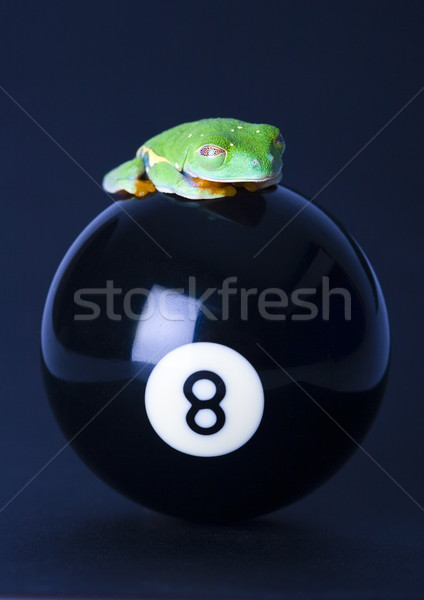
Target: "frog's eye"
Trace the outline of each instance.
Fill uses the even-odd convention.
[[[224,163],[226,156],[226,151],[222,148],[218,146],[212,144],[208,144],[200,147],[197,151],[200,161],[203,166],[208,169],[215,169],[219,167]]]
[[[280,132],[275,140],[276,147],[277,146],[282,148],[283,147],[285,143],[283,137],[281,133]]]
[[[222,148],[214,145],[209,144],[201,147],[200,147],[198,151],[201,156],[216,157],[214,156],[225,155],[226,151]]]

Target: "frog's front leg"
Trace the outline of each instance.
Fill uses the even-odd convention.
[[[103,180],[103,188],[110,193],[116,193],[121,191],[125,191],[138,197],[142,197],[150,193],[155,191],[155,187],[152,182],[146,179],[140,181],[140,177],[144,174],[145,170],[144,162],[142,158],[136,158],[120,165],[106,174]]]
[[[203,179],[191,177],[181,172],[169,163],[164,161],[154,164],[148,171],[148,176],[152,181],[158,190],[165,193],[174,193],[189,199],[209,199],[235,195],[237,191],[234,186],[222,183],[208,181]]]

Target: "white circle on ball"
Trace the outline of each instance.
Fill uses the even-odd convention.
[[[147,382],[145,394],[145,405],[148,418],[157,435],[170,446],[179,451],[193,456],[210,457],[225,455],[242,447],[253,437],[261,422],[264,409],[264,391],[258,374],[249,361],[238,352],[225,345],[207,342],[198,342],[181,346],[171,351],[160,360],[153,370]],[[206,377],[201,378],[192,385],[192,392],[199,402],[193,404],[184,393],[184,386],[190,376],[203,371],[210,372],[222,379],[225,387],[225,393],[220,401],[215,400],[218,390],[214,382]],[[215,432],[207,431],[218,423],[217,412],[221,408],[226,420],[219,420],[222,426]],[[189,424],[188,414],[191,409],[194,414],[195,424],[205,431],[195,431]]]

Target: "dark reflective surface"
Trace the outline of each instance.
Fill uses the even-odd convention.
[[[239,191],[234,198],[205,203],[187,202],[158,193],[144,200],[125,201],[106,210],[78,237],[59,267],[47,299],[42,326],[43,369],[50,402],[63,431],[82,458],[101,478],[129,497],[155,510],[187,518],[222,521],[246,518],[272,511],[308,493],[332,475],[350,456],[365,435],[381,402],[389,359],[389,332],[384,300],[373,272],[359,247],[326,214],[294,193],[280,187],[257,194]],[[147,417],[144,402],[145,383],[156,364],[173,349],[192,342],[211,342],[226,345],[244,356],[258,372],[265,394],[264,414],[258,430],[244,446],[227,455],[205,458],[187,455],[170,447],[155,433]]]

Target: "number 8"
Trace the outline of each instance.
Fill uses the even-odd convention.
[[[192,405],[186,416],[187,423],[193,432],[203,435],[211,435],[217,433],[223,428],[226,419],[224,411],[219,403],[224,399],[226,392],[226,387],[222,378],[214,372],[206,370],[202,370],[194,373],[188,377],[184,384],[183,389],[184,394],[187,399]],[[194,384],[201,380],[210,380],[216,387],[215,395],[210,400],[202,400],[196,397],[193,391]],[[216,417],[216,421],[212,426],[206,427],[202,427],[196,423],[195,418],[199,411],[207,409],[212,410]]]

